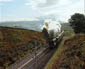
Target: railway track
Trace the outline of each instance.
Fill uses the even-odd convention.
[[[23,69],[44,69],[45,66],[49,60],[52,56],[56,49],[51,50],[49,49],[48,49],[44,51],[41,55],[37,56],[36,57],[34,60],[22,68]]]
[[[52,50],[47,47],[41,49],[37,51],[36,50],[36,54],[35,52],[29,55],[27,55],[13,64],[6,69],[43,69],[53,54],[55,52],[56,48],[55,48]]]

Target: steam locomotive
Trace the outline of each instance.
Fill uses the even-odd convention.
[[[42,33],[43,33],[46,40],[49,45],[50,48],[54,48],[62,39],[64,35],[64,30],[63,32],[61,24],[55,21],[45,21],[43,26],[42,27]]]

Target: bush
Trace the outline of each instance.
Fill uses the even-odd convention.
[[[85,16],[84,15],[79,13],[75,13],[74,16],[73,14],[69,20],[70,25],[71,25],[74,30],[74,31],[76,34],[79,33],[85,33]]]

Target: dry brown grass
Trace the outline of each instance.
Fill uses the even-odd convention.
[[[44,69],[85,69],[85,34],[80,34],[76,35],[64,41],[63,45],[61,45],[63,46],[59,48],[62,48],[61,51],[57,50],[53,57],[55,56],[56,59],[51,63],[49,64],[48,62],[48,66]]]
[[[85,35],[81,34],[82,35],[76,35],[73,37],[65,41],[63,47],[64,47],[62,52],[61,53],[58,57],[57,59],[56,57],[56,60],[53,65],[52,69],[85,69]]]
[[[42,34],[42,33],[30,30],[20,29],[11,28],[5,27],[0,27],[0,69],[2,67],[6,67],[12,63],[13,63],[28,53],[32,52],[35,44],[34,43],[35,40],[37,42],[37,46],[38,48],[43,47],[46,43],[46,42]]]

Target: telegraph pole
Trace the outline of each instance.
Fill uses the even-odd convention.
[[[38,44],[37,40],[34,40],[35,52],[35,69],[37,69],[37,48]]]

